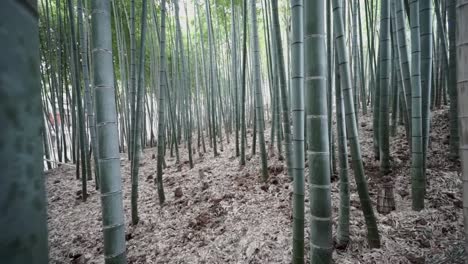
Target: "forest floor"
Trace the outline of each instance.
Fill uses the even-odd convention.
[[[250,158],[251,148],[248,148],[248,161],[246,167],[240,167],[232,142],[224,146],[225,151],[215,158],[211,151],[202,155],[194,154],[194,168],[190,170],[185,149],[181,147],[181,165],[175,165],[175,158],[167,158],[167,167],[164,171],[164,184],[167,200],[163,208],[159,205],[155,183],[156,161],[153,157],[156,149],[145,149],[140,165],[139,205],[140,223],[134,227],[130,223],[130,166],[125,153],[121,155],[124,202],[126,225],[127,255],[129,263],[290,263],[292,239],[292,210],[291,206],[292,186],[286,175],[284,161],[279,161],[277,155],[269,153],[270,179],[265,185],[261,180],[258,154]],[[376,212],[382,245],[380,249],[370,249],[367,244],[365,226],[353,174],[350,175],[351,187],[350,244],[345,250],[334,250],[333,257],[336,263],[463,263],[463,224],[460,169],[459,164],[448,160],[448,109],[434,111],[432,122],[431,145],[428,156],[426,209],[420,212],[411,211],[410,166],[409,149],[403,134],[403,127],[399,127],[398,136],[391,139],[392,172],[390,176],[393,181],[396,204],[396,210],[386,215]],[[104,263],[99,191],[94,190],[94,181],[89,181],[89,198],[84,204],[81,199],[81,182],[75,179],[75,169],[70,166],[62,166],[46,173],[48,199],[50,263]],[[375,208],[382,180],[379,174],[379,162],[374,160],[372,140],[372,122],[371,115],[360,117],[360,138],[364,163],[371,197]],[[339,199],[339,183],[334,179],[332,186],[333,225],[334,235],[337,227]],[[309,236],[308,223],[309,204],[306,192],[306,242]],[[251,147],[251,130],[247,140]],[[265,136],[269,140],[268,129]]]

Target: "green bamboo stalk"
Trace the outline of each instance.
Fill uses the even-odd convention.
[[[406,108],[406,115],[405,115],[407,139],[411,145],[412,111],[412,99],[411,101],[412,86],[410,68],[410,64],[408,56],[408,50],[406,38],[406,25],[404,13],[403,8],[403,0],[394,0],[396,4],[396,24],[398,32],[397,34],[397,38],[399,49],[400,67],[401,67],[403,82],[401,87],[405,96],[405,97],[401,99],[403,102],[403,108]]]
[[[370,199],[362,161],[356,122],[355,118],[353,100],[351,88],[351,82],[349,64],[347,60],[348,56],[348,52],[345,45],[343,19],[342,16],[343,8],[340,0],[333,0],[334,20],[334,29],[340,68],[340,75],[343,79],[342,84],[342,91],[344,99],[346,122],[351,153],[356,183],[359,196],[366,223],[368,233],[367,237],[370,248],[376,248],[380,247],[380,240],[375,217]]]
[[[145,45],[147,21],[147,0],[142,0],[141,25],[141,32],[140,49],[138,71],[139,74],[138,79],[137,87],[134,126],[134,132],[131,136],[133,140],[133,144],[130,146],[133,148],[132,153],[133,153],[131,161],[131,179],[132,183],[131,196],[131,210],[132,224],[135,225],[139,223],[138,210],[138,185],[139,163],[142,151],[141,136],[144,127],[142,122],[145,117],[143,113],[143,103],[145,91],[146,90],[144,78],[145,70]]]
[[[412,59],[411,63],[412,67],[411,75],[412,99],[412,123],[411,121],[412,143],[412,167],[411,172],[412,204],[413,210],[422,210],[424,207],[425,186],[426,182],[423,167],[423,154],[421,109],[422,105],[421,98],[421,71],[420,64],[421,60],[419,18],[419,0],[411,0],[410,3],[411,41]]]
[[[192,138],[193,119],[192,106],[192,88],[191,73],[192,75],[191,66],[191,62],[190,58],[192,57],[191,52],[191,44],[190,25],[188,20],[186,20],[187,40],[187,52],[185,65],[187,74],[186,79],[186,105],[185,109],[187,117],[187,125],[186,123],[188,135],[187,141],[189,157],[189,165],[191,169],[194,167],[193,159]],[[186,2],[184,5],[185,13],[186,17],[188,17],[187,8]]]
[[[58,90],[57,83],[55,63],[52,61],[53,49],[51,48],[53,44],[52,40],[51,25],[52,20],[51,12],[49,7],[50,5],[48,0],[46,2],[45,0],[46,18],[47,36],[46,38],[47,42],[47,46],[41,45],[41,50],[50,62],[49,63],[50,67],[47,67],[50,69],[43,71],[48,73],[49,80],[48,82],[48,86],[50,90],[52,111],[54,120],[56,121],[57,113],[56,106],[56,102],[55,98],[60,96],[55,96]],[[61,148],[58,127],[58,122],[54,122],[53,126],[56,137],[55,143],[57,148],[57,155],[60,162],[62,162]],[[41,1],[43,10],[44,8],[44,1]],[[41,44],[44,42],[41,40]]]
[[[445,16],[446,12],[444,10],[444,17],[442,17],[440,5],[441,1],[436,0],[435,5],[435,10],[437,21],[437,33],[440,44],[439,47],[438,52],[441,58],[441,62],[439,66],[440,70],[438,70],[438,78],[436,78],[439,82],[436,96],[436,106],[439,107],[441,106],[443,94],[445,95],[445,89],[448,85],[448,81],[449,59],[447,52],[447,47],[448,45],[446,37],[446,20]],[[446,1],[443,0],[444,6],[446,6]]]
[[[47,264],[48,260],[47,217],[43,167],[43,151],[41,137],[44,122],[42,114],[41,98],[40,67],[38,8],[37,1],[20,2],[13,0],[7,0],[2,2],[0,10],[0,23],[2,27],[0,34],[0,47],[2,51],[0,55],[0,73],[2,80],[0,87],[0,122],[2,126],[0,133],[0,201],[2,211],[0,218],[0,231],[1,235],[0,252],[2,262],[14,264],[30,263]]]
[[[292,132],[292,162],[293,192],[293,247],[292,252],[294,264],[300,264],[304,263],[304,197],[305,190],[304,183],[304,176],[305,144],[304,133],[305,115],[304,110],[305,106],[304,101],[304,16],[304,9],[303,0],[291,0],[290,4],[291,10],[291,17],[292,21],[291,26],[291,55],[292,59],[291,70],[291,87],[292,123],[293,127]]]
[[[91,148],[93,156],[95,167],[95,178],[96,188],[99,188],[99,172],[97,168],[97,162],[98,158],[96,148],[97,150],[96,130],[95,125],[93,99],[92,101],[91,95],[89,79],[88,56],[88,50],[87,46],[88,38],[88,33],[83,25],[83,16],[88,16],[83,10],[83,5],[82,0],[78,0],[78,26],[80,34],[80,48],[82,60],[82,65],[83,79],[85,87],[85,97],[86,109],[87,121],[90,132],[91,138]],[[90,162],[90,157],[87,158],[89,168],[91,167]],[[89,170],[87,175],[91,176],[91,172]]]
[[[381,87],[380,82],[381,62],[381,54],[379,53],[377,57],[378,59],[376,70],[376,75],[377,79],[375,84],[373,98],[373,148],[374,152],[375,160],[380,160],[380,151],[381,147],[380,142],[381,137],[380,128],[380,114],[381,110],[380,106],[381,102],[380,97]]]
[[[364,115],[368,114],[367,113],[367,93],[365,77],[364,60],[363,36],[361,12],[360,2],[358,0],[357,3],[357,16],[359,31],[359,38],[360,56],[359,56],[361,79],[361,95],[362,110]]]
[[[65,125],[66,117],[64,108],[64,104],[63,93],[64,95],[63,86],[63,77],[62,73],[64,70],[62,66],[62,55],[61,57],[62,50],[60,46],[62,42],[62,24],[60,4],[60,0],[56,0],[56,4],[57,24],[58,29],[56,33],[57,44],[56,53],[57,61],[58,85],[57,94],[58,92],[59,115],[64,118],[61,123],[61,140],[62,148],[61,146],[62,154],[59,153],[59,161],[61,161],[60,157],[63,155],[63,161],[68,162],[67,138],[65,132]]]
[[[239,125],[240,119],[239,114],[239,91],[237,73],[238,69],[237,62],[238,57],[237,52],[237,39],[236,24],[235,1],[231,0],[231,33],[232,37],[231,52],[231,75],[232,85],[234,90],[235,96],[235,145],[236,157],[240,156],[239,141],[239,131],[240,123]]]
[[[72,4],[72,0],[68,0],[68,12],[69,16],[71,41],[72,50],[72,54],[73,76],[75,96],[76,103],[77,107],[76,109],[78,117],[78,134],[79,150],[82,169],[82,200],[85,202],[87,198],[87,164],[86,166],[87,156],[87,137],[85,137],[86,130],[85,132],[84,122],[82,102],[81,95],[81,89],[79,69],[79,64],[77,46],[75,38],[76,36],[75,31],[74,18],[74,14]],[[79,166],[77,161],[77,171],[79,170]]]
[[[270,148],[273,152],[274,148],[275,138],[277,134],[278,118],[278,105],[277,103],[279,86],[278,88],[277,57],[272,55],[272,50],[276,51],[274,38],[273,35],[275,33],[270,21],[271,19],[271,14],[269,6],[266,0],[262,0],[262,9],[263,19],[266,23],[263,23],[263,27],[266,51],[267,71],[270,97],[271,101],[271,111],[266,110],[271,113],[271,129],[270,144]],[[282,155],[281,154],[281,142],[282,141],[278,140],[278,156]],[[271,61],[275,61],[274,63]]]
[[[243,0],[243,55],[242,64],[243,62],[242,71],[242,81],[240,107],[241,114],[240,118],[241,136],[240,162],[241,166],[245,165],[246,161],[245,153],[246,145],[246,127],[245,106],[246,102],[245,101],[246,95],[247,61],[247,23],[248,19],[247,14],[247,0]]]
[[[458,0],[456,12],[454,15],[456,16],[456,25],[451,25],[457,28],[456,41],[457,52],[460,56],[458,57],[456,66],[457,70],[458,106],[460,127],[460,149],[462,169],[463,189],[463,204],[464,218],[465,224],[468,218],[468,201],[466,198],[468,194],[468,116],[468,90],[468,63],[467,59],[468,53],[468,4],[468,0]],[[464,224],[464,233],[465,237],[468,237],[468,225]],[[464,247],[465,245],[465,253],[468,248],[468,242],[465,238]]]
[[[341,88],[341,79],[338,62],[337,53],[335,53],[335,86],[336,84],[335,93],[337,132],[338,151],[339,173],[340,186],[339,193],[340,197],[339,218],[337,233],[337,248],[346,248],[350,239],[350,197],[348,173],[349,169],[347,143],[346,135],[345,113]]]
[[[130,110],[130,127],[131,131],[129,134],[128,147],[129,155],[129,159],[133,161],[134,147],[134,143],[135,138],[134,137],[136,128],[136,124],[135,120],[136,116],[136,96],[137,92],[136,83],[136,40],[135,27],[136,29],[135,22],[135,0],[131,0],[130,9],[130,22],[129,20],[130,27],[129,31],[130,39],[130,86],[129,84],[130,94],[129,102]]]
[[[125,152],[125,142],[128,146],[129,142],[127,135],[130,130],[130,110],[129,102],[130,104],[129,87],[130,85],[127,77],[129,68],[128,62],[126,38],[122,37],[123,33],[123,20],[120,14],[120,10],[122,9],[119,5],[119,1],[112,1],[112,9],[114,16],[114,21],[116,34],[116,38],[118,53],[118,61],[120,73],[120,80],[122,84],[122,90],[120,97],[121,120],[120,124],[121,128],[121,146],[120,151]],[[130,148],[127,152],[129,159],[132,151]]]
[[[333,176],[336,172],[335,142],[335,137],[333,131],[333,78],[331,77],[333,74],[333,55],[334,57],[333,48],[332,17],[332,13],[331,0],[326,0],[326,16],[327,48],[327,108],[329,133],[330,153],[330,159],[331,173]]]
[[[251,12],[252,30],[253,50],[254,76],[255,98],[256,105],[255,106],[256,119],[258,134],[260,152],[261,160],[261,167],[262,179],[266,182],[268,178],[267,158],[264,134],[264,114],[263,99],[261,87],[260,70],[260,55],[257,24],[256,4],[256,0],[251,0]]]
[[[456,40],[456,14],[457,16],[456,7],[456,0],[448,0],[448,25],[449,47],[449,61],[448,84],[448,90],[450,101],[450,108],[449,112],[450,124],[450,132],[449,147],[450,151],[449,156],[451,160],[457,160],[459,157],[459,150],[460,136],[457,110],[459,106],[458,105],[458,96],[456,87],[457,85],[457,76],[456,63],[458,56],[457,57]]]
[[[391,24],[392,48],[393,46],[392,52],[393,56],[392,57],[393,64],[392,71],[393,69],[392,76],[392,98],[391,96],[392,104],[392,117],[390,131],[390,135],[394,138],[397,134],[397,119],[399,112],[400,106],[399,104],[400,100],[399,91],[401,90],[402,80],[402,74],[400,65],[399,60],[400,56],[399,53],[397,33],[396,24],[395,2],[396,1],[392,0],[390,6],[391,4]]]
[[[419,6],[420,20],[421,27],[420,28],[421,50],[421,77],[422,113],[422,128],[423,160],[423,172],[424,176],[426,169],[427,151],[429,143],[431,114],[430,103],[432,86],[432,74],[433,52],[433,36],[432,29],[433,23],[432,14],[433,12],[432,1],[427,0],[425,1],[421,1]]]
[[[361,87],[361,82],[359,69],[360,66],[359,61],[359,57],[358,24],[358,14],[357,10],[359,9],[359,1],[355,0],[350,3],[350,11],[352,14],[352,39],[351,37],[352,43],[352,55],[353,77],[353,83],[354,103],[355,113],[357,122],[359,123],[359,114],[360,106],[359,108],[360,103],[359,102],[360,98],[359,94]]]
[[[122,263],[126,263],[125,233],[124,214],[122,200],[123,199],[122,192],[120,166],[120,157],[118,147],[118,133],[113,71],[112,52],[111,16],[109,0],[96,0],[92,2],[92,24],[93,68],[94,72],[93,77],[94,81],[96,106],[96,126],[99,145],[98,146],[99,168],[101,179],[101,192],[102,214],[104,241],[104,252],[106,264]]]
[[[190,90],[190,86],[189,75],[190,73],[188,69],[188,65],[185,58],[184,48],[179,17],[179,10],[178,1],[176,0],[174,2],[175,8],[176,30],[176,34],[177,44],[179,48],[182,67],[182,73],[183,79],[181,83],[181,89],[184,95],[183,98],[183,102],[184,106],[183,115],[186,120],[185,125],[186,125],[187,139],[187,147],[189,159],[189,164],[190,168],[193,168],[192,149],[191,140],[192,136],[190,116],[189,113],[190,101],[189,103],[190,95],[189,97]]]
[[[380,25],[380,61],[379,82],[380,98],[375,98],[380,101],[379,133],[380,155],[380,170],[383,175],[387,175],[390,171],[390,159],[389,136],[389,96],[391,65],[391,50],[390,27],[390,0],[381,0],[381,12],[380,16],[381,20]]]
[[[214,44],[211,17],[209,5],[209,0],[205,0],[206,17],[207,19],[209,47],[209,62],[210,68],[209,77],[211,101],[211,114],[212,134],[213,148],[215,157],[218,156],[216,134],[216,123],[215,116],[217,111],[216,107],[215,92],[216,91],[215,84],[215,77],[216,73],[215,64]]]
[[[167,90],[166,61],[166,0],[161,0],[161,15],[160,48],[160,73],[159,75],[160,81],[158,112],[159,110],[158,121],[158,130],[157,153],[157,180],[156,180],[158,191],[159,201],[161,205],[164,204],[165,198],[163,184],[163,174],[164,152],[164,144],[165,140],[164,133],[165,128],[164,119],[164,110]]]
[[[285,140],[286,163],[288,170],[288,175],[292,178],[292,153],[291,133],[290,116],[289,97],[287,89],[287,85],[285,69],[285,64],[283,54],[281,34],[280,26],[279,22],[278,5],[278,0],[272,0],[273,24],[276,50],[276,57],[277,69],[279,76],[279,87],[281,94],[282,120],[283,127]]]
[[[331,174],[330,167],[327,102],[326,29],[325,18],[325,1],[305,1],[304,9],[307,14],[304,21],[304,27],[305,65],[305,79],[307,110],[307,115],[306,124],[309,136],[307,138],[309,148],[307,152],[309,167],[310,235],[310,258],[312,263],[331,263],[332,258],[332,232],[331,209],[331,191],[330,178]]]

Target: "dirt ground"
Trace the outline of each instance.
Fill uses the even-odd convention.
[[[278,161],[278,155],[269,154],[270,179],[267,184],[262,183],[260,175],[259,155],[250,158],[251,134],[248,134],[248,159],[246,167],[240,167],[235,154],[233,142],[224,145],[224,151],[216,158],[210,150],[202,155],[194,154],[194,169],[189,169],[187,151],[181,146],[181,165],[175,165],[175,158],[166,157],[167,167],[164,171],[164,184],[167,202],[162,208],[159,204],[154,179],[156,175],[155,149],[145,149],[140,165],[139,207],[140,223],[136,226],[130,225],[130,165],[124,153],[121,157],[124,203],[126,223],[127,255],[129,263],[291,263],[292,211],[291,207],[292,185],[287,176],[283,161]],[[463,263],[463,225],[460,165],[448,160],[448,139],[449,129],[447,108],[433,112],[431,144],[428,156],[426,209],[420,212],[411,211],[410,166],[409,149],[403,134],[403,127],[399,127],[398,136],[391,139],[392,172],[390,176],[394,184],[396,210],[385,216],[376,212],[382,245],[381,249],[371,249],[367,246],[365,225],[355,186],[354,175],[350,175],[351,187],[350,244],[346,250],[334,250],[333,258],[336,263]],[[86,204],[81,201],[81,182],[75,179],[74,167],[62,166],[46,173],[48,204],[50,263],[104,263],[99,191],[94,190],[94,181],[89,181],[89,196]],[[373,152],[371,115],[360,117],[360,138],[366,173],[369,183],[370,194],[375,206],[381,188],[378,161],[374,160]],[[338,180],[333,180],[332,187],[333,227],[335,233],[337,225],[339,200]],[[306,242],[308,239],[308,200],[306,195]]]

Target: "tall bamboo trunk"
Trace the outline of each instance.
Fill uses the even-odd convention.
[[[308,132],[307,142],[309,147],[307,152],[309,167],[310,224],[310,246],[311,262],[316,263],[331,263],[332,247],[331,195],[330,175],[329,136],[327,105],[327,82],[326,35],[324,19],[325,11],[325,0],[319,1],[306,1],[304,8],[306,13],[304,30],[305,60],[305,79],[307,111],[307,119],[306,124]]]
[[[350,239],[350,235],[349,231],[350,227],[350,197],[348,172],[349,170],[346,131],[344,103],[341,86],[341,79],[338,67],[339,67],[338,62],[337,54],[335,54],[335,67],[336,65],[335,82],[336,90],[335,94],[337,129],[338,154],[340,187],[339,192],[340,196],[339,221],[337,231],[337,248],[345,248],[348,244]]]
[[[256,4],[256,0],[251,0],[251,9],[252,33],[251,31],[253,46],[254,79],[255,97],[255,106],[256,120],[259,143],[261,162],[261,167],[262,179],[266,182],[268,178],[267,158],[264,134],[264,115],[263,98],[261,84],[260,55],[257,23]]]
[[[86,163],[88,155],[87,154],[87,137],[85,137],[86,132],[85,128],[83,106],[82,107],[81,85],[78,54],[77,48],[75,28],[74,21],[74,13],[71,0],[68,0],[68,7],[70,27],[71,43],[72,51],[71,58],[72,56],[73,74],[73,86],[75,93],[76,106],[76,110],[78,118],[76,126],[79,128],[73,131],[78,131],[77,141],[79,144],[78,153],[80,154],[79,158],[82,164],[77,163],[77,173],[79,169],[79,165],[81,165],[82,171],[82,198],[85,202],[87,198],[87,172],[88,172]]]
[[[420,26],[421,62],[421,94],[422,98],[421,105],[422,128],[423,172],[421,172],[425,175],[426,164],[429,141],[430,130],[431,110],[430,108],[431,104],[432,77],[433,49],[433,36],[432,29],[433,25],[432,14],[433,12],[432,1],[420,1],[419,11],[420,15],[420,20],[421,28]]]
[[[41,98],[38,11],[37,0],[23,2],[7,0],[2,2],[0,10],[0,24],[2,28],[0,32],[0,75],[2,79],[0,87],[0,121],[2,128],[0,132],[0,200],[2,211],[0,218],[1,248],[2,262],[16,264],[29,263],[48,264],[47,217],[43,167],[43,150],[42,146],[43,122]]]
[[[412,154],[412,169],[411,173],[412,181],[412,204],[413,210],[420,210],[424,208],[424,204],[425,186],[426,182],[423,170],[423,155],[422,132],[422,109],[420,64],[421,60],[419,18],[419,0],[410,0],[410,10],[411,38],[412,62],[411,60],[412,69],[411,73],[412,89],[412,120],[411,124],[412,142],[411,148]]]
[[[389,138],[389,93],[391,73],[391,50],[390,27],[390,0],[382,0],[381,5],[380,39],[380,67],[379,78],[380,98],[375,98],[380,101],[379,133],[380,155],[380,170],[383,175],[390,173],[390,161]]]
[[[242,65],[243,63],[242,70],[242,81],[240,107],[240,120],[241,138],[240,161],[240,165],[245,165],[246,161],[245,153],[246,147],[246,118],[245,114],[246,98],[246,89],[247,67],[247,20],[248,22],[247,13],[248,15],[247,8],[247,0],[243,0],[243,54]]]
[[[459,155],[459,143],[460,139],[458,117],[457,113],[458,107],[457,82],[457,78],[456,63],[458,56],[457,57],[456,40],[456,4],[457,0],[448,0],[448,24],[449,46],[449,61],[448,84],[448,89],[450,101],[450,108],[449,112],[450,120],[450,138],[449,142],[450,150],[449,157],[453,160],[458,159]]]
[[[467,223],[468,217],[468,103],[468,44],[468,0],[458,0],[457,6],[456,19],[457,36],[456,40],[457,46],[457,51],[459,56],[457,62],[457,81],[459,110],[460,132],[460,148],[462,169],[463,187],[463,208],[465,223]],[[465,238],[468,237],[468,225],[464,224],[465,244],[465,252],[468,252],[468,240]],[[468,260],[465,254],[465,264]]]
[[[139,73],[137,87],[134,126],[134,130],[132,135],[133,141],[132,149],[131,170],[132,189],[131,192],[132,222],[133,226],[137,224],[139,220],[138,213],[138,183],[139,165],[142,149],[142,139],[141,141],[142,130],[145,129],[143,125],[143,120],[145,117],[143,113],[143,105],[145,90],[145,83],[144,78],[145,70],[144,66],[145,60],[145,44],[147,20],[146,18],[147,10],[147,0],[142,0],[141,27],[141,34],[138,73]]]
[[[343,11],[343,7],[340,0],[333,0],[334,20],[334,26],[335,38],[337,46],[338,57],[340,68],[340,75],[342,79],[342,89],[344,100],[347,130],[353,164],[353,168],[355,176],[358,191],[366,223],[368,233],[367,236],[369,247],[376,248],[380,247],[380,240],[377,225],[368,190],[367,182],[365,177],[360,148],[356,120],[355,121],[354,107],[351,86],[351,79],[348,61],[348,52],[346,48],[344,36],[344,27],[342,15]]]
[[[292,251],[294,264],[300,264],[304,263],[304,194],[304,177],[305,143],[304,132],[305,116],[304,111],[305,107],[304,100],[304,45],[303,41],[304,37],[304,11],[303,0],[293,0],[290,2],[291,8],[291,17],[292,21],[291,25],[292,29],[291,42],[291,55],[292,59],[291,72],[292,126],[292,158],[293,196],[293,247]]]
[[[216,72],[215,65],[216,61],[215,60],[214,47],[213,32],[211,18],[210,9],[209,4],[210,6],[210,0],[205,0],[206,17],[207,17],[209,48],[209,75],[210,103],[211,107],[210,112],[211,118],[210,116],[212,127],[212,140],[213,144],[214,156],[218,156],[217,147],[217,142],[216,137],[217,131],[216,116],[215,118],[217,112],[215,96],[216,89],[215,86],[215,78]]]
[[[403,79],[402,88],[402,92],[406,95],[401,99],[405,105],[403,107],[407,109],[405,117],[407,137],[409,141],[409,145],[411,145],[411,131],[412,103],[411,96],[412,88],[410,68],[407,42],[406,39],[406,28],[405,15],[403,9],[403,0],[393,0],[396,1],[396,24],[398,32],[397,35],[399,50],[400,65],[402,73]]]
[[[92,33],[93,59],[93,80],[95,94],[96,106],[96,125],[99,144],[98,148],[99,168],[101,179],[101,196],[105,262],[109,264],[114,263],[126,263],[125,230],[122,188],[120,166],[117,119],[114,84],[113,64],[112,57],[112,45],[110,0],[96,0],[92,2]]]
[[[238,68],[237,58],[238,60],[237,51],[237,40],[236,21],[236,17],[234,0],[231,0],[231,30],[232,34],[231,57],[231,77],[235,100],[235,145],[236,157],[240,156],[239,141],[239,131],[240,127],[239,120],[240,122],[239,100],[239,96],[238,77],[237,73],[238,71],[237,66]]]
[[[279,76],[279,86],[281,94],[281,103],[277,102],[282,106],[282,121],[284,133],[285,140],[286,162],[288,170],[288,174],[292,179],[292,159],[291,154],[292,150],[291,139],[290,113],[289,102],[289,95],[287,91],[287,86],[285,68],[285,64],[283,54],[281,34],[279,21],[278,6],[278,0],[272,0],[273,22],[275,41],[277,61],[277,69]],[[279,142],[280,141],[280,137],[278,137]]]
[[[157,177],[156,181],[158,192],[159,200],[160,204],[164,204],[165,198],[163,184],[163,174],[164,152],[165,138],[164,134],[165,128],[164,116],[165,112],[164,112],[167,89],[166,66],[166,1],[162,0],[161,5],[161,20],[160,43],[160,72],[159,76],[160,80],[159,82],[160,90],[159,88],[158,121],[158,130],[157,153]]]

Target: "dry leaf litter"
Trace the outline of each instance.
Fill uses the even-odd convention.
[[[182,144],[180,150],[181,163],[177,166],[173,157],[166,156],[167,167],[164,171],[164,186],[167,200],[163,208],[159,205],[155,183],[156,173],[155,149],[145,149],[140,163],[139,208],[140,223],[133,227],[130,222],[130,164],[125,153],[121,157],[121,161],[126,227],[127,258],[129,263],[291,263],[292,227],[292,185],[287,176],[284,160],[269,149],[269,180],[266,184],[261,181],[258,155],[251,156],[251,131],[249,131],[246,166],[241,168],[235,154],[233,142],[224,146],[225,151],[215,158],[212,152],[194,155],[194,168],[190,170],[187,158],[187,151]],[[380,249],[370,249],[367,244],[365,226],[352,172],[349,176],[351,183],[350,245],[344,250],[334,250],[333,258],[336,263],[346,264],[357,263],[463,263],[463,224],[461,192],[461,178],[459,164],[448,159],[448,109],[433,111],[431,142],[428,156],[426,209],[420,212],[411,211],[410,170],[410,154],[403,127],[399,127],[398,136],[391,139],[392,172],[390,176],[394,185],[396,210],[385,216],[376,212],[382,245]],[[94,190],[94,181],[88,181],[88,200],[84,204],[81,199],[81,182],[75,178],[75,169],[68,165],[46,172],[48,203],[49,246],[51,263],[104,263],[99,191]],[[379,174],[379,162],[374,160],[371,115],[360,117],[359,133],[365,169],[369,184],[370,195],[375,208],[382,180]],[[335,174],[332,185],[333,227],[335,233],[337,227],[339,200],[339,183]],[[308,227],[309,199],[306,191],[306,242],[309,235]],[[265,133],[268,142],[270,133]]]

